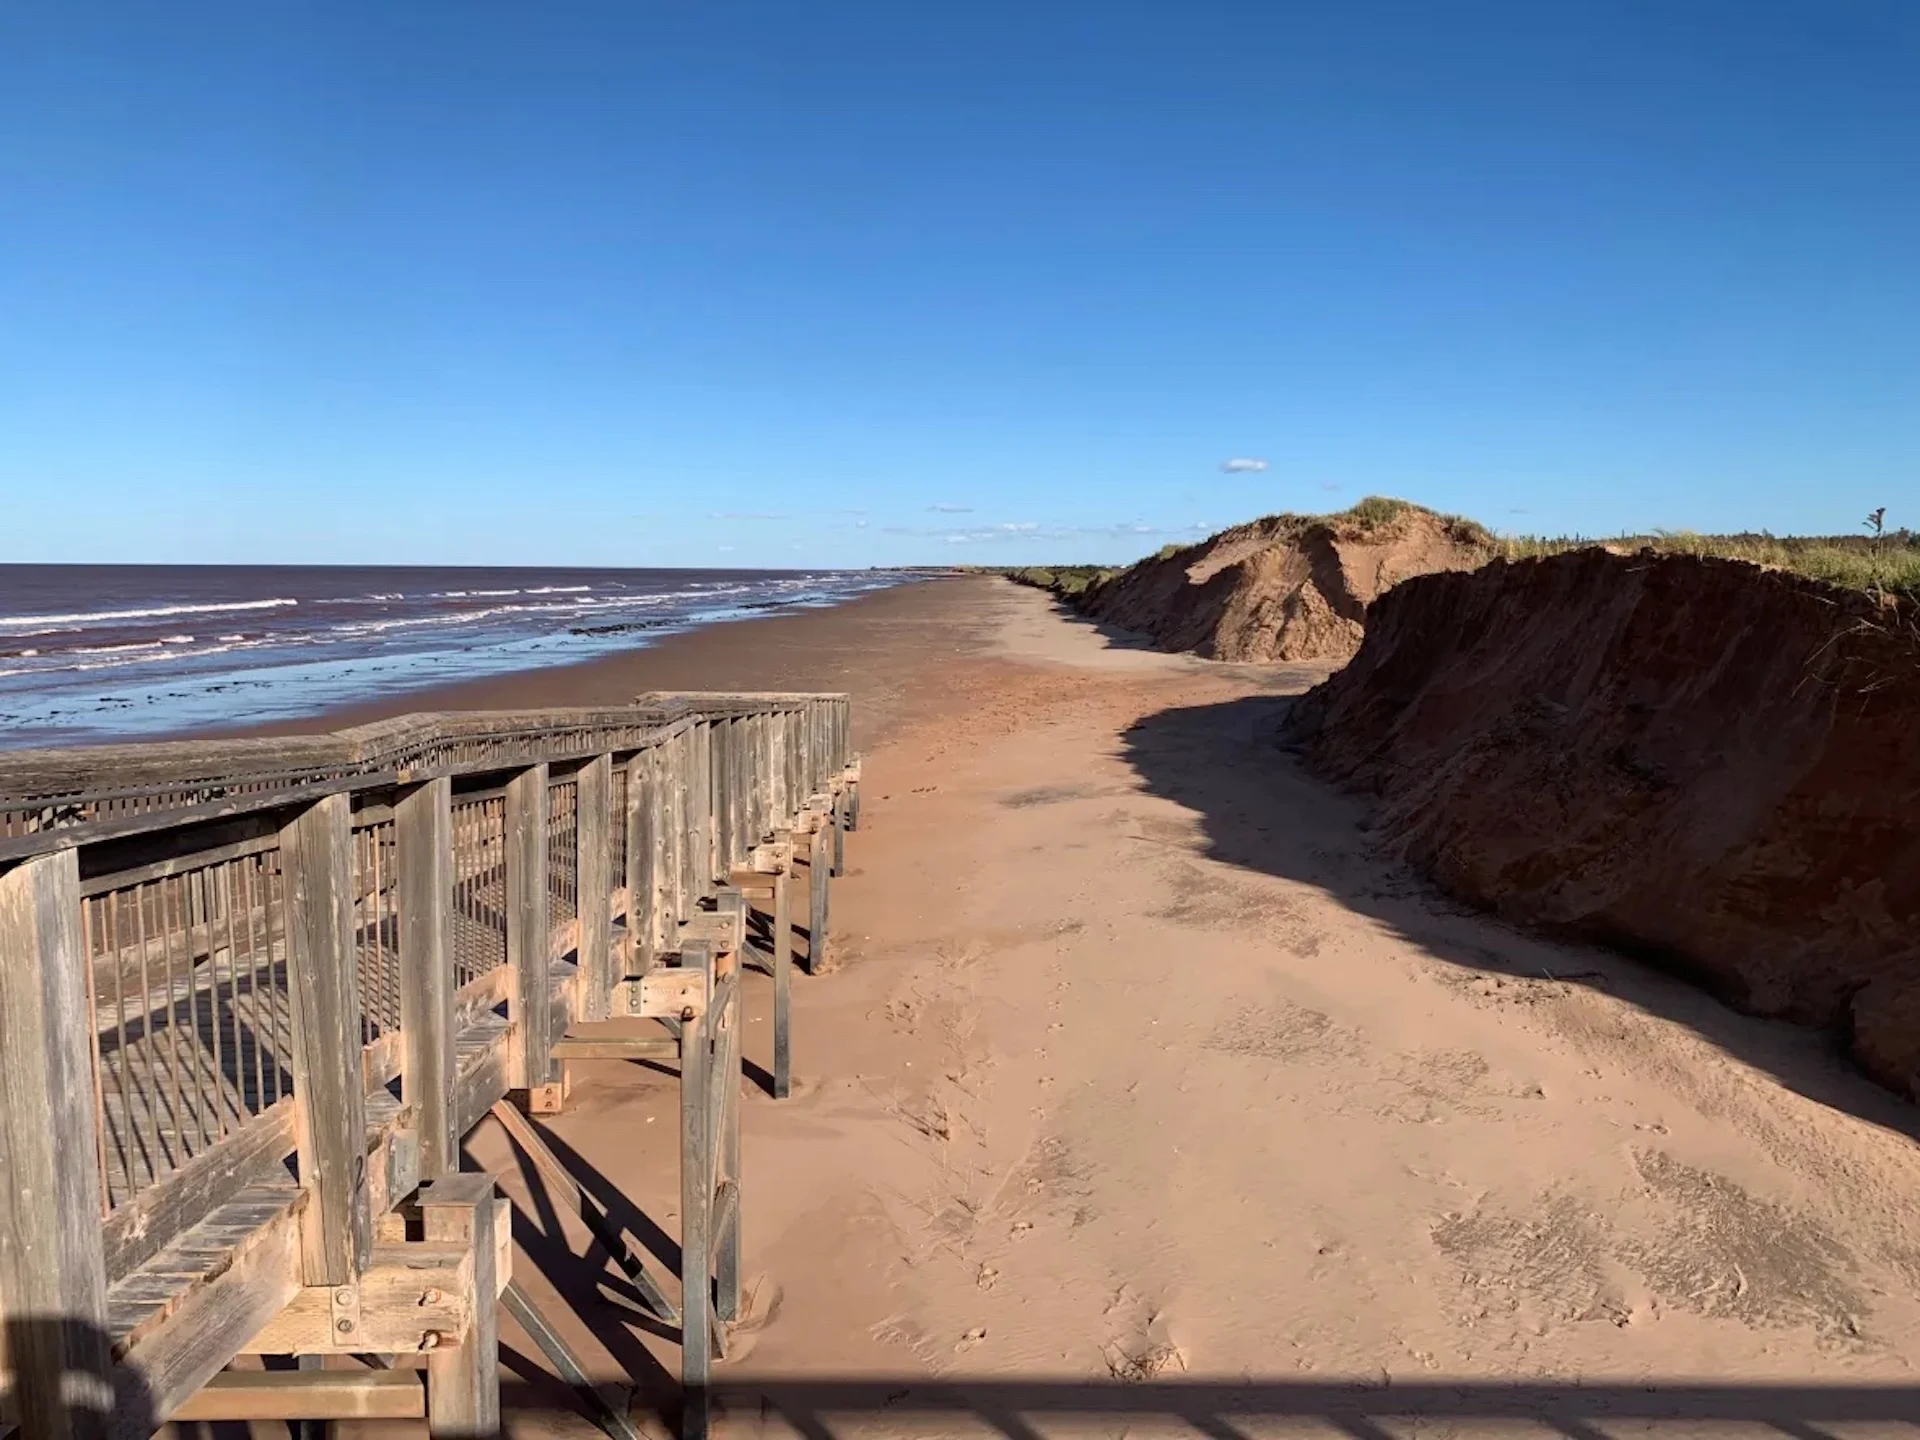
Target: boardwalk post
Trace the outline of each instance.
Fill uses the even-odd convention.
[[[715,1196],[712,1239],[716,1252],[715,1323],[723,1326],[738,1319],[741,1296],[741,1162],[740,1123],[742,1031],[741,1016],[741,955],[732,956],[734,982],[727,987],[728,998],[713,1028],[716,1072],[712,1079],[716,1095],[709,1121],[719,1127],[713,1148],[712,1188]]]
[[[681,1246],[682,1318],[683,1440],[706,1440],[708,1421],[711,1333],[711,1218],[714,1135],[707,1110],[712,1014],[686,1012],[681,1019],[681,1125],[682,1235]],[[688,941],[682,949],[681,965],[704,972],[708,1002],[712,995],[713,955],[709,941]]]
[[[507,962],[513,969],[513,992],[509,1007],[513,1028],[511,1085],[531,1091],[548,1083],[550,1070],[551,1016],[550,904],[548,875],[549,767],[544,761],[519,772],[508,782],[506,798],[506,850]]]
[[[395,803],[401,1016],[404,1040],[403,1099],[412,1110],[420,1146],[421,1177],[430,1181],[459,1169],[458,1137],[453,1109],[453,957],[451,953],[453,868],[450,778],[438,778],[405,789]]]
[[[817,829],[809,839],[809,872],[810,892],[808,974],[823,974],[828,951],[829,897],[829,840]]]
[[[620,822],[626,825],[627,954],[626,973],[633,976],[651,968],[658,947],[658,812],[657,747],[648,747],[629,756],[625,815]]]
[[[337,793],[307,805],[279,833],[285,900],[286,968],[291,1018],[296,1144],[302,1185],[310,1194],[301,1222],[302,1271],[307,1286],[338,1286],[343,1313],[356,1310],[353,1284],[368,1262],[372,1242],[367,1183],[365,1102],[360,1067],[342,1060],[361,1053],[360,1000],[353,941],[353,877],[350,800]],[[342,1325],[357,1324],[354,1313],[341,1314]]]
[[[459,1344],[428,1351],[428,1433],[436,1440],[495,1440],[501,1433],[497,1320],[497,1243],[493,1177],[485,1174],[458,1174],[440,1179],[420,1190],[420,1204],[426,1240],[471,1245],[474,1290],[471,1322]]]
[[[12,1413],[23,1434],[55,1440],[95,1440],[111,1433],[112,1396],[107,1345],[100,1184],[95,1155],[81,1139],[92,1134],[94,1088],[89,1050],[93,1025],[87,990],[88,959],[81,942],[77,853],[69,850],[19,863],[0,874],[0,1177],[0,1322],[4,1322],[4,1362],[12,1377]],[[92,1394],[97,1415],[63,1398],[63,1391]]]
[[[577,1017],[588,1022],[608,1019],[612,989],[617,978],[612,972],[612,804],[612,756],[598,755],[577,773],[577,911],[579,924]]]
[[[791,880],[793,847],[790,838],[786,859],[772,878],[774,893],[772,964],[775,992],[774,1035],[774,1099],[786,1099],[791,1093],[791,993],[792,945]]]

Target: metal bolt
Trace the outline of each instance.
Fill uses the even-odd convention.
[[[443,1292],[437,1288],[428,1288],[423,1294],[420,1303],[424,1306],[431,1306],[440,1304],[443,1299]]]
[[[349,1317],[341,1317],[336,1322],[336,1329],[342,1334],[350,1334],[355,1328],[355,1322]]]
[[[434,1330],[429,1330],[423,1333],[419,1349],[424,1350],[433,1350],[438,1348],[443,1344],[444,1338],[441,1332]]]
[[[334,1297],[336,1302],[343,1306],[350,1306],[354,1304],[356,1299],[355,1292],[349,1287],[344,1287],[337,1290]]]
[[[695,1017],[694,1009],[690,1005],[682,1008],[680,1019],[684,1023],[693,1021]]]

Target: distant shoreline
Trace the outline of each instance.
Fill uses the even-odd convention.
[[[332,707],[310,716],[268,723],[196,728],[165,736],[174,739],[311,734],[338,730],[406,714],[451,711],[530,709],[627,704],[637,695],[652,690],[846,690],[856,685],[847,639],[877,622],[926,623],[945,607],[935,588],[969,583],[969,577],[940,576],[867,592],[827,607],[719,621],[665,637],[647,646],[570,663],[519,670]],[[886,708],[870,706],[855,716],[856,735],[873,727]]]
[[[252,731],[325,728],[336,713],[418,711],[437,693],[644,653],[674,639],[759,617],[806,613],[913,581],[911,571],[548,570],[405,567],[84,567],[77,571],[17,566],[0,568],[0,750],[60,748]]]

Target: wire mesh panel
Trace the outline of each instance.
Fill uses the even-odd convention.
[[[451,810],[454,857],[453,947],[456,985],[463,985],[506,963],[507,937],[505,874],[505,798],[497,795],[455,803]]]
[[[628,767],[624,764],[614,764],[611,773],[609,836],[611,851],[611,884],[617,888],[625,883],[627,846],[627,830],[626,819],[629,779]]]
[[[362,1039],[364,1044],[401,1028],[401,989],[396,881],[395,823],[389,820],[356,830],[353,836],[354,864],[354,941],[362,1015]]]
[[[89,896],[81,904],[95,1032],[96,1145],[104,1206],[109,1212],[291,1094],[291,1020],[285,973],[284,886],[277,850],[267,849]]]
[[[548,799],[548,872],[550,928],[556,929],[576,917],[578,912],[578,821],[577,808],[579,788],[577,779],[570,778],[550,783]]]

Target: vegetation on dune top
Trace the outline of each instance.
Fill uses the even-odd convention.
[[[1620,553],[1651,552],[1733,560],[1791,573],[1839,587],[1920,604],[1920,531],[1884,529],[1883,510],[1874,512],[1861,535],[1797,537],[1758,532],[1704,534],[1688,531],[1667,531],[1605,538],[1520,536],[1497,539],[1498,554],[1509,560],[1539,558],[1597,546]]]
[[[1073,597],[1080,595],[1090,586],[1118,574],[1124,567],[1109,567],[1093,565],[1066,565],[1062,566],[1036,566],[1007,568],[998,572],[1020,583],[1051,591],[1062,596]]]
[[[1519,535],[1502,537],[1472,519],[1439,513],[1394,497],[1368,496],[1344,511],[1316,515],[1281,513],[1234,526],[1205,541],[1167,545],[1137,565],[1165,562],[1227,538],[1258,534],[1278,541],[1323,525],[1344,540],[1376,539],[1416,514],[1433,517],[1459,543],[1480,551],[1488,561],[1542,558],[1588,548],[1603,548],[1619,553],[1649,552],[1727,559],[1791,573],[1839,587],[1920,604],[1920,531],[1886,529],[1884,508],[1868,517],[1861,534],[1836,536],[1776,536],[1762,531],[1707,535],[1689,531],[1664,531],[1608,537]],[[1073,600],[1131,568],[1127,566],[1067,565],[1018,567],[998,572]]]

